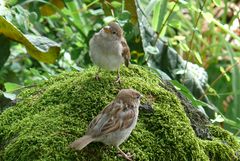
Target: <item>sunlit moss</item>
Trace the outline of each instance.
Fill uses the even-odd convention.
[[[159,86],[159,78],[154,74],[148,70],[138,66],[132,65],[130,69],[123,67],[121,70],[122,85],[115,83],[116,73],[103,71],[100,75],[100,81],[96,81],[94,76],[97,69],[93,67],[81,72],[66,72],[24,92],[20,96],[20,101],[17,105],[6,110],[0,116],[0,160],[9,161],[55,160],[75,161],[76,160],[123,160],[116,153],[116,149],[99,143],[92,143],[80,152],[73,151],[67,146],[75,139],[83,135],[88,124],[95,115],[115,97],[119,90],[123,88],[133,88],[141,92],[145,97],[142,102],[152,102],[155,112],[150,114],[141,111],[137,126],[131,135],[129,139],[120,146],[124,151],[129,152],[134,155],[134,160],[223,160],[236,159],[235,154],[239,148],[239,144],[235,140],[229,133],[221,129],[214,127],[209,127],[214,137],[213,141],[205,141],[197,138],[183,109],[179,101],[176,96]]]

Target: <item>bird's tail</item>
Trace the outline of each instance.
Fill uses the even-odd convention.
[[[94,139],[90,136],[88,135],[84,135],[84,136],[76,140],[69,145],[70,147],[76,150],[81,150],[82,149],[90,143],[94,141]]]

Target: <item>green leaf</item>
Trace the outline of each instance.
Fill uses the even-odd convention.
[[[219,98],[220,97],[215,89],[208,85],[207,84],[208,93]]]
[[[163,24],[164,18],[166,16],[167,12],[167,7],[168,1],[166,0],[161,0],[163,1],[159,1],[156,5],[153,11],[153,21],[152,23],[155,30],[155,31],[159,33],[161,28]]]
[[[79,28],[83,30],[85,30],[84,25],[86,25],[86,23],[84,19],[82,18],[82,14],[83,13],[79,12],[79,8],[82,8],[79,6],[83,4],[82,3],[81,1],[79,2],[75,1],[77,0],[74,0],[66,2],[65,3],[69,11],[69,13],[72,19],[73,19],[73,23]]]
[[[213,20],[214,19],[212,14],[208,12],[203,12],[202,14],[205,19],[208,23],[211,23]]]
[[[29,35],[25,35],[19,30],[11,23],[1,16],[0,17],[0,34],[3,34],[10,39],[14,40],[21,43],[22,44],[26,47],[26,49],[31,56],[36,59],[43,62],[48,63],[54,63],[56,59],[59,54],[60,50],[60,45],[57,43],[45,37],[39,36]]]
[[[202,60],[200,55],[199,52],[195,51],[193,51],[195,57],[200,64],[202,64]]]
[[[157,4],[158,0],[151,0],[146,7],[145,12],[146,15],[149,16],[150,16],[151,13],[154,8],[155,5]]]
[[[230,125],[235,128],[239,129],[240,128],[240,124],[237,122],[231,119],[229,119],[225,117],[224,118],[224,122],[229,125]]]
[[[110,22],[115,20],[115,18],[111,16],[107,16],[103,18],[104,23],[106,23],[106,24],[110,23]]]
[[[120,8],[122,5],[123,4],[117,1],[113,1],[112,3],[111,1],[111,5],[115,8]]]
[[[234,52],[234,51],[226,41],[225,44],[225,45],[227,49],[229,55],[231,59],[231,65],[233,66],[232,71],[232,87],[234,99],[233,105],[232,109],[227,112],[230,113],[231,119],[236,120],[240,117],[240,95],[239,90],[240,92],[240,86],[239,82],[240,78],[240,73],[238,65],[236,64],[240,63],[236,61],[235,58],[237,56],[237,52]]]
[[[5,36],[1,35],[0,36],[0,48],[1,46],[0,55],[0,70],[4,65],[4,64],[7,60],[10,54],[10,42]]]
[[[173,1],[171,2],[169,2],[167,7],[168,7],[169,10],[172,10],[173,8],[173,12],[178,12],[180,9],[178,5],[175,4],[179,2]]]
[[[15,83],[7,82],[8,83],[4,83],[4,86],[6,90],[6,92],[12,92],[17,90],[23,87],[24,86],[19,85]]]
[[[230,80],[230,77],[228,76],[226,71],[225,70],[222,66],[220,66],[220,70],[221,72],[229,83]]]
[[[180,48],[185,52],[188,52],[189,50],[189,48],[186,43],[180,42],[182,43],[179,43]]]
[[[123,11],[119,16],[119,20],[128,20],[132,17],[131,16],[130,12],[126,11]]]
[[[170,21],[168,25],[172,27],[177,29],[181,29],[182,25],[182,24],[183,23],[178,20],[174,20],[174,19]]]
[[[192,94],[190,90],[186,87],[177,81],[176,80],[172,80],[171,83],[173,83],[174,86],[177,87],[176,89],[182,92],[184,96],[188,98],[195,107],[201,106],[205,106],[209,108],[210,109],[215,110],[213,111],[219,112],[219,111],[216,107],[212,106],[209,104],[196,99]]]
[[[156,5],[154,9],[153,14],[152,24],[154,28],[155,31],[159,32],[162,26],[164,19],[164,18],[166,15],[167,11],[167,7],[168,1],[166,0],[161,0],[163,1],[159,1]]]
[[[221,6],[221,0],[213,0],[214,4],[219,7]]]

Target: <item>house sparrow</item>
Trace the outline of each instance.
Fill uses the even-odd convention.
[[[139,110],[140,100],[142,96],[139,92],[132,89],[121,89],[116,98],[108,105],[92,120],[88,127],[86,134],[72,143],[71,142],[70,147],[76,150],[80,150],[92,142],[101,142],[105,144],[115,146],[123,157],[128,160],[131,160],[131,156],[123,152],[118,146],[123,143],[130,135],[132,131],[135,127],[137,122]]]
[[[98,81],[99,77],[99,73],[101,68],[108,70],[113,71],[117,70],[118,74],[117,77],[116,82],[120,82],[120,66],[123,62],[128,67],[130,60],[131,56],[130,55],[130,50],[126,41],[123,35],[123,31],[119,25],[115,22],[110,22],[108,26],[103,27],[99,32],[94,34],[89,43],[90,50],[89,55],[90,53],[90,57],[94,64],[95,64],[100,67],[99,68],[98,72],[96,74],[96,78]]]

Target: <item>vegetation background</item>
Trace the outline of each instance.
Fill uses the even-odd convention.
[[[63,71],[83,70],[92,64],[88,54],[88,43],[93,34],[109,22],[115,20],[123,27],[127,41],[131,50],[131,63],[140,65],[151,69],[164,79],[170,79],[177,89],[190,99],[195,107],[206,112],[212,122],[230,131],[239,139],[240,133],[240,49],[240,0],[203,0],[199,1],[171,0],[99,0],[52,0],[48,1],[40,0],[0,0],[0,113],[17,101],[17,95],[21,90],[35,85]]]

